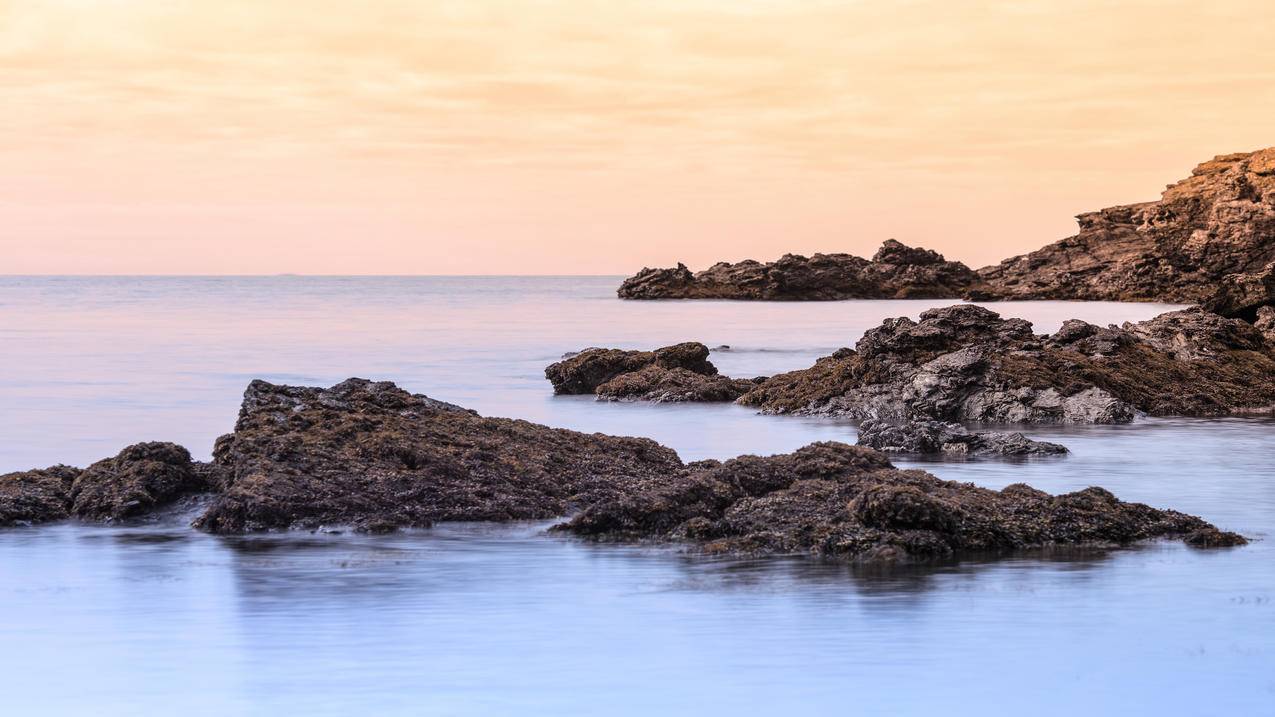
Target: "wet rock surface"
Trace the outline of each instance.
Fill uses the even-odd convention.
[[[710,351],[705,345],[697,342],[686,342],[652,351],[630,351],[602,348],[585,349],[547,367],[544,373],[553,385],[555,394],[595,394],[599,399],[614,401],[692,402],[725,402],[734,401],[759,383],[760,379],[735,379],[719,375],[717,369],[708,359]]]
[[[1275,404],[1275,348],[1255,325],[1242,320],[1224,318],[1198,308],[1166,313],[1144,322],[1102,327],[1072,320],[1051,336],[1033,334],[1028,321],[1002,318],[989,310],[970,304],[925,311],[917,322],[907,318],[889,319],[863,336],[854,349],[842,349],[809,368],[772,377],[738,400],[769,413],[823,414],[902,421],[920,419],[998,423],[1118,423],[1130,421],[1139,411],[1152,415],[1211,416],[1236,412],[1269,411]]]
[[[1058,455],[1067,453],[1068,449],[1063,445],[1029,439],[1020,432],[973,432],[958,424],[927,420],[920,420],[899,424],[868,418],[859,427],[857,444],[885,452],[922,454],[1028,456]]]
[[[816,254],[810,257],[789,254],[774,262],[763,263],[750,260],[734,263],[721,262],[695,274],[681,264],[672,269],[645,269],[623,282],[617,293],[623,299],[702,299],[803,300],[934,298],[955,298],[963,295],[980,281],[976,273],[964,264],[948,261],[935,251],[906,246],[894,240],[887,240],[871,260],[847,254]]]
[[[552,383],[555,394],[564,395],[594,393],[598,387],[623,374],[631,373],[653,366],[668,370],[679,369],[705,376],[715,376],[719,372],[708,359],[710,351],[704,344],[696,342],[686,342],[650,351],[638,351],[591,347],[569,355],[545,368],[545,376]]]
[[[1114,207],[1078,216],[1080,233],[1032,252],[978,271],[984,283],[971,293],[977,299],[1062,299],[1196,303],[1224,315],[1251,318],[1258,307],[1275,304],[1275,147],[1259,151],[1219,156],[1196,167],[1190,177],[1168,187],[1158,201]]]
[[[558,516],[612,494],[641,479],[652,479],[678,471],[683,464],[673,451],[647,439],[623,438],[555,429],[519,420],[483,417],[459,407],[409,393],[389,383],[350,379],[328,389],[281,386],[255,380],[248,388],[234,433],[217,441],[213,461],[230,473],[229,486],[196,522],[197,527],[217,533],[343,525],[371,531],[427,526],[436,521],[542,519]]]
[[[0,527],[27,525],[69,518],[71,485],[83,469],[62,465],[0,475]]]
[[[994,552],[1058,545],[1114,546],[1154,538],[1175,537],[1201,547],[1243,544],[1243,537],[1224,532],[1196,517],[1121,501],[1099,487],[1053,497],[1020,483],[998,491],[939,479],[923,471],[897,469],[877,450],[834,443],[817,443],[790,454],[765,458],[746,456],[719,463],[713,461],[696,464],[668,479],[642,483],[637,490],[587,508],[558,529],[602,540],[648,540],[691,544],[708,553],[801,554],[857,561],[927,560],[962,553]]]
[[[73,517],[89,521],[114,522],[140,516],[190,495],[212,491],[221,487],[217,470],[212,467],[195,463],[186,449],[173,443],[154,442],[131,445],[113,457],[96,462],[86,469],[61,466],[0,476],[0,525],[31,524]]]
[[[1177,537],[1202,548],[1241,545],[1245,540],[1192,516],[1119,501],[1099,487],[1055,497],[1019,484],[998,492],[942,480],[922,471],[895,469],[882,452],[836,443],[815,443],[792,454],[684,464],[672,450],[646,439],[591,435],[511,419],[486,418],[460,407],[404,391],[390,383],[350,379],[330,388],[290,387],[255,381],[248,387],[234,432],[216,441],[213,464],[194,463],[184,448],[167,443],[138,444],[84,470],[62,466],[0,476],[0,525],[19,525],[76,516],[97,520],[130,519],[177,505],[207,505],[194,527],[220,534],[285,528],[349,528],[374,532],[431,525],[434,521],[502,521],[575,516],[555,529],[599,539],[681,541],[711,552],[819,555],[848,560],[921,560],[964,552],[998,551],[1052,545],[1110,546],[1159,537]]]

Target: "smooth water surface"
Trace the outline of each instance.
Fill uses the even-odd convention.
[[[1021,480],[1053,493],[1101,484],[1121,497],[1188,511],[1259,540],[1246,548],[1204,552],[1165,542],[1110,552],[1059,552],[904,569],[864,569],[794,560],[706,559],[663,549],[594,545],[544,534],[544,524],[454,525],[391,536],[284,534],[222,539],[193,532],[182,514],[143,526],[58,525],[0,531],[0,685],[5,714],[811,714],[1061,714],[1275,715],[1275,552],[1268,537],[1275,529],[1275,424],[1268,419],[1142,420],[1130,426],[1036,429],[1032,435],[1068,444],[1074,454],[1057,460],[923,463],[938,476],[996,487]],[[647,348],[687,340],[730,346],[711,357],[726,374],[751,376],[804,367],[888,318],[954,302],[900,301],[807,303],[623,302],[614,299],[615,278],[0,278],[0,472],[64,462],[83,465],[138,440],[174,440],[206,458],[214,437],[231,429],[242,389],[250,379],[327,385],[353,375],[385,380],[481,411],[583,430],[651,436],[690,459],[788,451],[815,440],[854,440],[854,426],[830,420],[759,416],[742,407],[615,404],[551,395],[542,368],[565,352],[593,345]],[[1149,318],[1168,306],[1037,301],[991,305],[1052,332],[1067,317],[1107,324]]]

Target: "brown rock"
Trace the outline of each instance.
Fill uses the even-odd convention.
[[[1275,406],[1275,346],[1265,343],[1261,331],[1245,321],[1220,317],[1198,308],[1166,313],[1145,322],[1103,328],[1071,320],[1052,336],[1036,336],[1022,319],[1004,319],[980,306],[960,305],[924,312],[919,323],[906,318],[886,320],[881,327],[868,331],[853,350],[844,349],[806,369],[773,376],[738,400],[771,413],[829,414],[894,420],[935,419],[945,421],[1103,423],[1128,422],[1139,411],[1154,415],[1221,415],[1238,411],[1269,410]]]
[[[94,463],[76,477],[70,492],[72,515],[89,520],[115,521],[144,514],[187,495],[211,490],[206,474],[197,469],[187,449],[172,443],[153,442],[137,444],[126,448],[116,456]]]
[[[908,247],[892,239],[886,241],[871,261],[848,254],[816,254],[811,257],[789,254],[776,261],[765,264],[750,260],[732,264],[723,262],[693,275],[682,263],[674,269],[645,269],[625,281],[617,292],[621,299],[678,299],[813,300],[913,298],[957,298],[979,283],[977,275],[962,263],[946,261],[943,256],[930,250]]]
[[[696,342],[687,342],[650,351],[627,351],[618,349],[596,348],[585,349],[545,368],[545,376],[553,385],[555,394],[593,394],[599,386],[621,375],[638,371],[649,366],[656,366],[666,369],[681,369],[706,376],[715,376],[718,370],[708,360],[709,350],[704,344]]]
[[[618,492],[640,479],[654,480],[683,468],[675,452],[646,439],[615,437],[556,429],[518,420],[481,417],[474,412],[404,391],[389,383],[350,379],[329,389],[279,386],[256,380],[249,386],[233,435],[218,441],[213,460],[230,473],[229,485],[196,522],[197,527],[220,534],[269,529],[345,525],[372,531],[427,525],[439,520],[503,520],[551,518]]]
[[[46,468],[0,475],[0,527],[34,524],[68,518],[69,512],[71,485],[82,469],[62,465]]]
[[[1030,253],[978,271],[984,283],[969,294],[978,299],[1064,299],[1196,303],[1224,315],[1251,318],[1258,307],[1275,303],[1275,172],[1275,147],[1255,152],[1220,156],[1197,167],[1188,178],[1168,187],[1159,201],[1115,207],[1079,216],[1080,233]]]
[[[922,471],[895,469],[883,455],[872,450],[834,443],[815,443],[791,454],[764,458],[749,456],[688,469],[668,479],[641,482],[630,493],[590,506],[559,529],[598,539],[688,542],[707,552],[804,554],[859,561],[924,560],[960,554],[1015,550],[1060,545],[1112,546],[1161,537],[1186,538],[1201,546],[1243,545],[1243,537],[1220,531],[1199,518],[1120,501],[1103,489],[1093,488],[1054,497],[1021,484],[998,491],[942,480]]]

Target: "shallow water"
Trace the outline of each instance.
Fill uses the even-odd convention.
[[[1061,459],[918,464],[942,477],[997,487],[1022,480],[1052,493],[1101,484],[1121,497],[1184,510],[1261,540],[1236,550],[1198,551],[1165,542],[1112,552],[1038,554],[909,569],[867,570],[788,559],[755,561],[690,558],[673,550],[593,545],[543,534],[543,524],[457,525],[391,536],[289,534],[220,539],[190,531],[182,514],[148,526],[102,527],[71,524],[0,531],[0,681],[6,713],[225,714],[792,713],[1275,714],[1275,469],[1275,423],[1265,419],[1143,420],[1131,426],[1036,429],[1031,435],[1067,444],[1074,454]],[[352,375],[383,379],[493,415],[517,416],[557,426],[654,437],[690,459],[788,451],[814,440],[854,440],[852,425],[814,418],[764,417],[734,406],[648,406],[551,396],[541,369],[563,353],[595,344],[647,348],[689,339],[733,347],[711,358],[728,375],[756,375],[803,367],[883,320],[953,302],[843,302],[796,304],[616,301],[613,278],[276,278],[0,278],[0,472],[64,462],[83,465],[138,440],[175,440],[205,458],[216,435],[231,429],[242,389],[251,378],[327,385]],[[1073,316],[1104,324],[1148,318],[1166,306],[1040,302],[992,305],[1049,332]]]

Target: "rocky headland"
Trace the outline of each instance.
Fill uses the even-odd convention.
[[[1258,151],[1219,156],[1196,167],[1190,177],[1169,186],[1156,201],[1112,207],[1078,216],[1079,233],[1037,250],[973,272],[958,262],[949,262],[935,252],[909,248],[891,239],[871,261],[843,254],[817,254],[811,258],[789,255],[775,262],[720,263],[695,274],[680,264],[674,269],[644,269],[623,283],[617,294],[626,299],[719,299],[798,300],[913,298],[967,298],[977,300],[1095,300],[1194,303],[1221,314],[1253,319],[1261,307],[1275,305],[1275,147]]]
[[[582,350],[546,367],[545,376],[552,383],[555,394],[593,394],[601,400],[622,401],[680,402],[732,402],[759,384],[763,379],[735,379],[722,376],[708,359],[710,351],[703,343],[687,342],[650,351],[630,351],[606,348],[590,348]]]
[[[903,423],[893,423],[876,419],[866,419],[859,425],[857,444],[888,453],[933,454],[968,456],[994,455],[1005,456],[1035,456],[1068,454],[1068,448],[1059,444],[1029,439],[1020,432],[972,431],[958,424],[931,420],[920,420]]]
[[[599,539],[677,541],[711,552],[810,554],[850,560],[921,560],[970,552],[1000,551],[1055,545],[1109,546],[1156,538],[1177,538],[1199,547],[1242,545],[1246,540],[1188,515],[1120,501],[1100,487],[1054,497],[1019,484],[998,492],[943,480],[921,471],[895,469],[879,451],[834,443],[813,444],[792,454],[684,464],[673,451],[650,440],[581,433],[511,419],[491,418],[381,382],[353,378],[330,388],[280,386],[256,380],[247,388],[234,432],[217,440],[212,463],[193,462],[185,449],[168,443],[137,444],[84,470],[62,466],[0,476],[0,525],[26,525],[71,517],[112,522],[137,518],[192,495],[205,495],[195,528],[221,534],[276,529],[352,528],[372,532],[428,526],[437,521],[503,521],[573,516],[559,529]]]
[[[959,305],[922,312],[919,323],[908,318],[887,319],[880,327],[867,331],[853,349],[843,349],[805,369],[773,376],[738,400],[768,413],[818,414],[903,421],[920,419],[996,423],[1119,423],[1131,421],[1138,413],[1156,416],[1211,416],[1248,412],[1270,412],[1275,406],[1275,347],[1257,326],[1195,308],[1166,313],[1144,322],[1102,327],[1075,320],[1068,321],[1053,335],[1036,335],[1024,319],[1005,319],[990,310],[972,305]]]
[[[960,297],[979,281],[977,274],[963,263],[947,261],[942,255],[927,249],[908,247],[895,240],[887,240],[871,260],[847,254],[816,254],[810,257],[789,254],[774,262],[762,263],[751,260],[734,263],[721,262],[694,274],[682,264],[672,269],[645,269],[624,281],[617,293],[622,299],[732,299],[765,300],[915,299]]]

